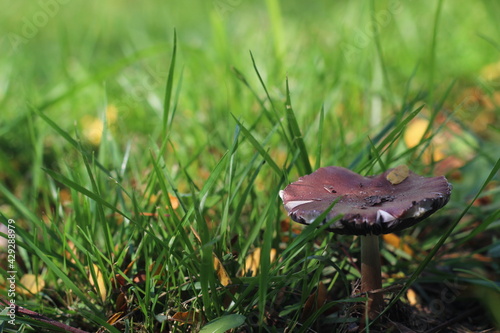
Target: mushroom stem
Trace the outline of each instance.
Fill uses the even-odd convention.
[[[379,237],[375,235],[369,235],[365,236],[361,236],[361,292],[364,293],[376,290],[381,289],[382,285],[381,280],[381,268],[379,248]],[[379,314],[383,307],[384,303],[382,293],[369,293],[368,296],[367,312],[370,319],[374,319]]]

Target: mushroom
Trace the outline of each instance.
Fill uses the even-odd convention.
[[[294,221],[304,224],[310,224],[337,200],[335,204],[322,223],[338,218],[326,229],[338,234],[361,235],[361,293],[368,293],[367,314],[372,321],[380,312],[384,306],[383,294],[371,292],[382,288],[379,247],[379,235],[402,230],[412,226],[434,213],[448,202],[452,187],[444,177],[422,177],[410,171],[404,166],[391,169],[377,176],[365,177],[342,167],[331,166],[321,168],[309,175],[303,176],[280,192],[280,196],[289,215]]]

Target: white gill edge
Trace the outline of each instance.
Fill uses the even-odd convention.
[[[293,210],[296,207],[305,204],[313,202],[313,200],[298,200],[294,201],[290,201],[285,204],[285,208],[289,211]]]
[[[396,217],[395,217],[391,214],[383,210],[378,210],[376,220],[383,223],[392,221],[396,220]]]
[[[280,190],[279,193],[280,198],[283,200],[284,200],[284,190]]]

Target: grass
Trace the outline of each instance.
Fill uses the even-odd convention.
[[[16,270],[15,304],[44,315],[47,320],[37,320],[19,311],[12,326],[7,309],[0,313],[0,332],[36,332],[56,329],[48,318],[83,331],[138,332],[224,332],[342,331],[357,324],[357,304],[367,299],[353,291],[358,278],[359,239],[324,233],[324,226],[303,228],[290,222],[277,193],[289,183],[321,166],[340,165],[368,176],[402,163],[424,175],[446,175],[454,187],[450,203],[440,212],[382,245],[384,283],[391,321],[369,325],[370,331],[409,328],[419,332],[446,326],[454,331],[500,329],[499,306],[499,157],[498,24],[493,13],[500,11],[495,1],[426,2],[426,6],[407,1],[337,4],[266,1],[261,3],[217,0],[152,6],[109,2],[95,6],[74,1],[64,3],[4,4],[0,20],[3,47],[11,52],[1,58],[0,104],[3,112],[0,124],[0,208],[2,225],[15,220],[15,261],[11,269],[7,249],[0,254],[0,299],[10,301],[8,271]],[[8,231],[3,229],[0,240],[9,239]]]

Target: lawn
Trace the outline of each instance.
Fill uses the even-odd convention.
[[[0,304],[0,332],[394,332],[494,332],[500,330],[500,25],[500,3],[494,0],[470,1],[391,0],[383,1],[263,1],[223,0],[150,3],[111,1],[91,3],[74,0],[43,0],[36,2],[1,2],[0,24]],[[317,220],[307,227],[291,221],[278,194],[291,183],[323,166],[341,166],[368,177],[400,165],[407,165],[412,172],[428,177],[445,176],[454,188],[447,206],[413,227],[380,237],[384,310],[377,319],[362,321],[367,295],[359,292],[361,236],[332,234]]]

